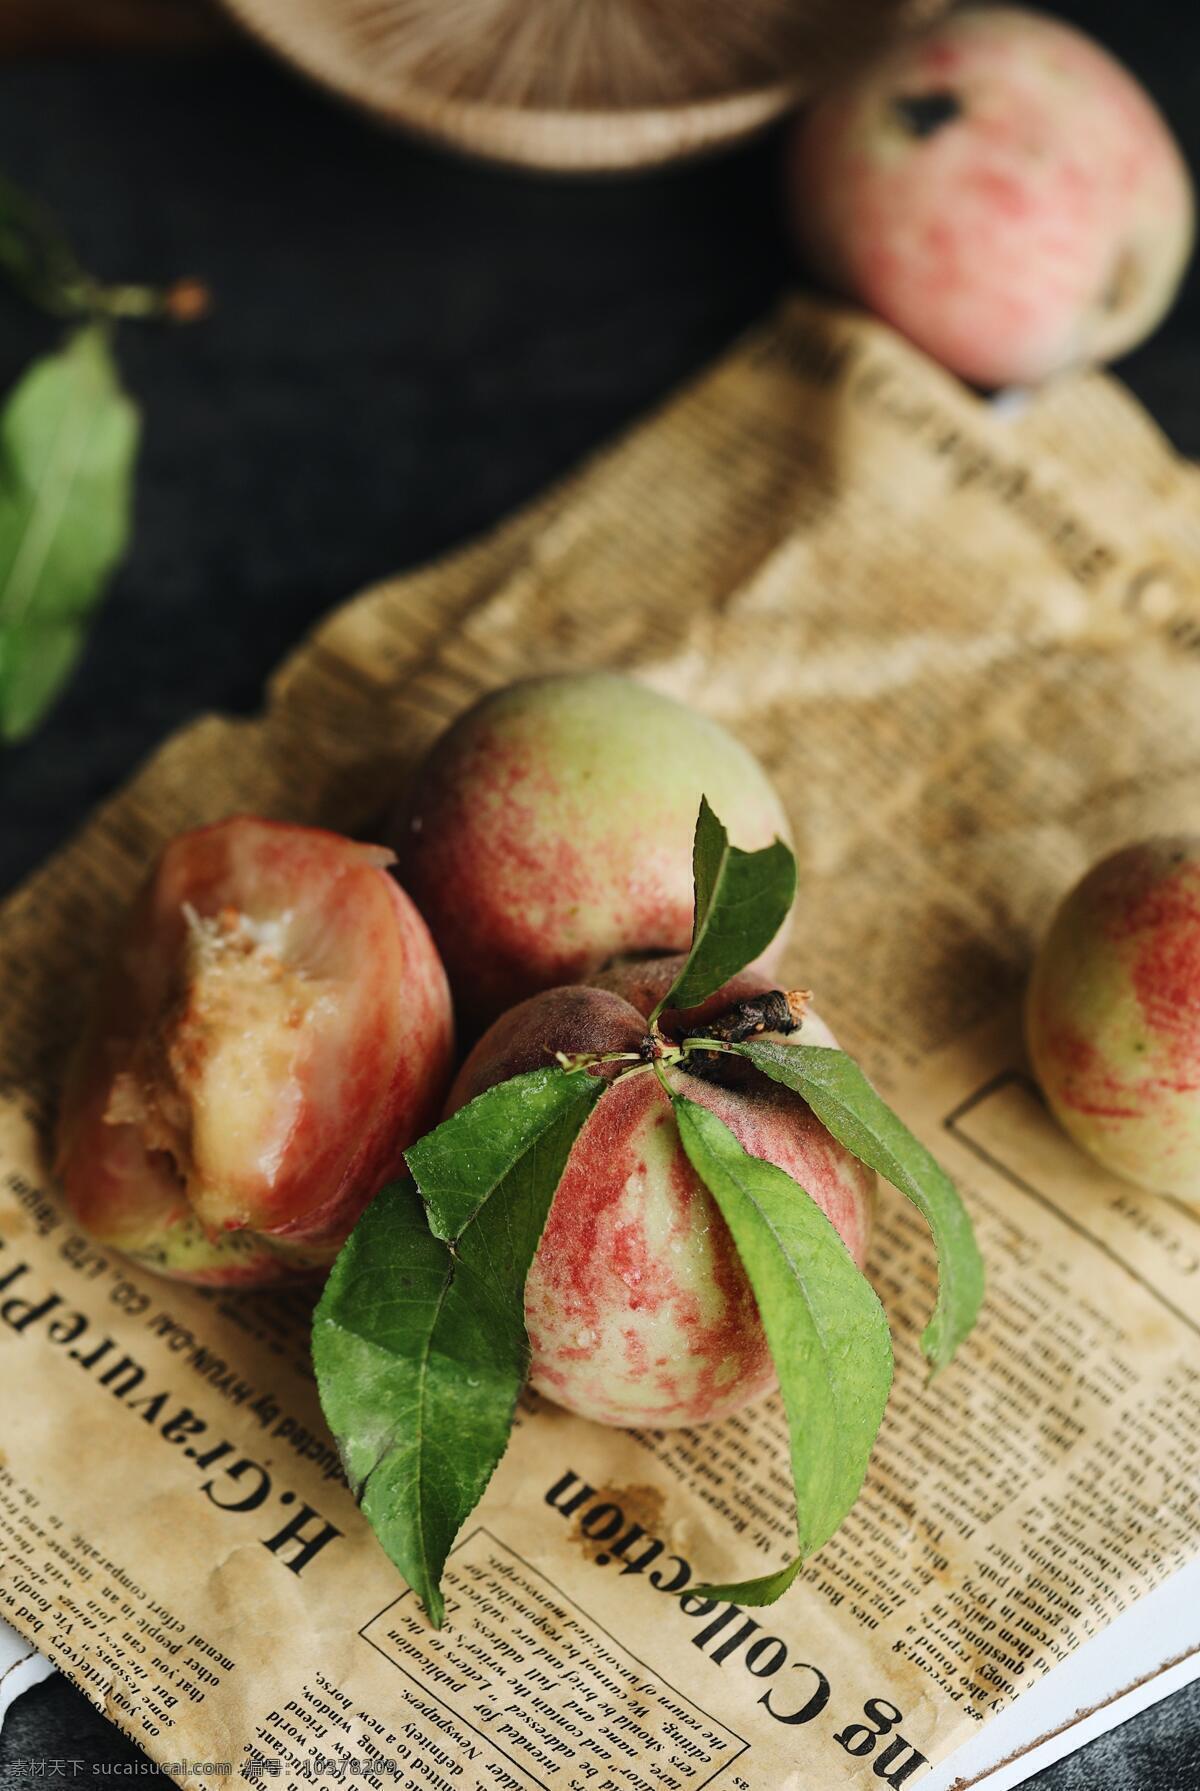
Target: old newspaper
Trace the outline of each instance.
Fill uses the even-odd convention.
[[[630,437],[483,543],[341,608],[279,672],[260,720],[205,719],[172,740],[4,910],[0,927],[0,1383],[3,1387],[0,1608],[156,1759],[195,1785],[221,1773],[486,1791],[752,1791],[907,1784],[1145,1591],[1200,1552],[1200,1212],[1104,1178],[1048,1121],[1019,1044],[1018,998],[1032,943],[1065,885],[1098,853],[1138,834],[1200,823],[1200,474],[1178,462],[1115,382],[1087,375],[1054,384],[1016,416],[980,403],[879,327],[797,300]],[[990,1268],[989,1296],[979,1327],[948,1372],[926,1387],[916,1342],[935,1284],[929,1240],[904,1202],[884,1189],[871,1269],[895,1328],[899,1373],[863,1498],[781,1604],[754,1612],[678,1595],[692,1578],[742,1578],[785,1561],[793,1534],[782,1418],[774,1402],[699,1432],[629,1434],[595,1427],[530,1396],[502,1468],[449,1562],[447,1628],[435,1634],[354,1508],[319,1412],[306,1353],[309,1297],[206,1294],[155,1278],[89,1243],[59,1210],[43,1145],[60,1063],[109,925],[160,844],[178,828],[242,809],[370,831],[419,752],[479,690],[524,673],[596,664],[625,668],[726,722],[767,762],[786,795],[799,847],[802,914],[788,968],[964,1188]]]

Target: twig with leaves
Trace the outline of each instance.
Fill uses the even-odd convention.
[[[0,410],[0,741],[17,742],[33,732],[66,682],[83,646],[87,625],[128,543],[140,422],[137,406],[122,387],[112,347],[115,322],[128,318],[190,321],[205,314],[207,291],[193,279],[166,288],[104,283],[85,271],[59,226],[38,203],[0,175],[0,270],[25,298],[54,317],[78,320],[63,349],[35,361]]]

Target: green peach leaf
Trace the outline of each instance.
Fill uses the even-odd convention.
[[[948,1363],[974,1324],[984,1295],[984,1269],[971,1221],[956,1187],[929,1152],[879,1096],[856,1063],[843,1052],[829,1047],[753,1040],[734,1048],[766,1076],[801,1095],[828,1131],[854,1155],[909,1198],[926,1219],[934,1239],[940,1269],[936,1305],[920,1341],[934,1374]]]
[[[487,1387],[481,1399],[462,1400],[468,1379],[446,1352],[460,1335],[445,1322],[454,1265],[450,1249],[430,1233],[421,1200],[410,1180],[385,1187],[366,1210],[335,1262],[314,1315],[312,1345],[319,1396],[351,1488],[387,1554],[421,1598],[435,1626],[445,1618],[439,1573],[464,1515],[474,1506],[507,1442],[511,1421],[504,1384]]]
[[[512,1078],[483,1092],[406,1151],[404,1157],[425,1202],[433,1235],[453,1244],[492,1197],[509,1198],[515,1178],[530,1178],[541,1187],[555,1164],[554,1185],[582,1123],[607,1084],[581,1071],[568,1072],[551,1065]]]
[[[482,1495],[507,1446],[515,1405],[530,1365],[523,1306],[525,1281],[574,1137],[606,1084],[595,1078],[550,1069],[502,1085],[513,1093],[507,1106],[480,1096],[413,1150],[444,1229],[455,1228],[453,1245],[435,1233],[415,1183],[406,1180],[385,1188],[368,1207],[336,1261],[314,1316],[313,1351],[320,1399],[354,1492],[387,1554],[418,1594],[436,1627],[445,1619],[440,1577],[456,1535]]]
[[[133,467],[139,432],[137,408],[121,388],[104,327],[94,324],[78,331],[63,350],[39,360],[25,373],[0,413],[0,738],[16,742],[34,730],[67,678],[82,648],[87,622],[124,550],[129,532]]]
[[[687,1589],[693,1596],[755,1607],[773,1604],[791,1587],[806,1562],[804,1555],[797,1555],[791,1562],[775,1572],[747,1580],[717,1585],[696,1585]]]
[[[666,1006],[685,1008],[698,1005],[763,952],[777,934],[792,907],[796,888],[795,856],[780,839],[760,851],[746,852],[731,846],[725,828],[702,797],[694,839],[693,864],[695,907],[692,943],[686,963],[668,993],[655,1009],[652,1022]]]
[[[748,1154],[728,1127],[710,1111],[673,1092],[671,1099],[682,1143],[693,1168],[710,1191],[730,1231],[754,1293],[779,1380],[788,1426],[801,1560],[810,1556],[834,1533],[858,1497],[892,1382],[892,1351],[886,1316],[869,1282],[855,1264],[832,1223],[801,1186],[779,1167]],[[780,1572],[745,1584],[766,1603],[786,1589],[799,1569],[795,1562]]]

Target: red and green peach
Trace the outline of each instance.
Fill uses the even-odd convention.
[[[685,1155],[667,1097],[653,1072],[625,1076],[600,1097],[572,1149],[526,1284],[525,1310],[532,1352],[531,1381],[541,1392],[576,1413],[603,1423],[656,1428],[695,1424],[732,1413],[775,1386],[775,1375],[753,1294],[724,1219]],[[670,981],[679,960],[651,966],[631,966],[604,979],[606,987],[572,986],[539,993],[506,1014],[480,1040],[460,1073],[449,1102],[452,1111],[496,1083],[553,1060],[553,1053],[635,1051],[646,1036],[648,1012]],[[875,1177],[836,1142],[797,1095],[739,1065],[722,1084],[672,1069],[677,1089],[720,1115],[747,1151],[786,1170],[824,1210],[860,1268],[866,1253]],[[761,974],[744,972],[701,1009],[662,1017],[668,1036],[769,985]],[[833,1044],[829,1031],[812,1015],[804,1021],[805,1042]]]
[[[790,836],[785,812],[766,774],[751,754],[718,724],[626,677],[597,672],[539,678],[511,685],[484,698],[443,736],[417,774],[394,834],[402,879],[428,922],[448,971],[461,1018],[470,1032],[537,990],[587,979],[616,958],[686,949],[693,920],[692,843],[701,796],[705,795],[739,846],[749,851]]]
[[[1078,1144],[1111,1171],[1148,1188],[1200,1202],[1200,837],[1157,838],[1121,850],[1094,867],[1065,899],[1037,956],[1027,999],[1027,1037],[1034,1070],[1052,1110]]]

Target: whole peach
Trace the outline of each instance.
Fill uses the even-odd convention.
[[[1121,850],[1094,867],[1065,899],[1038,954],[1027,998],[1027,1037],[1035,1072],[1051,1107],[1072,1137],[1105,1167],[1148,1188],[1200,1202],[1200,837],[1157,838]]]
[[[599,1098],[572,1149],[526,1284],[525,1311],[532,1352],[531,1383],[550,1398],[587,1418],[615,1425],[656,1428],[694,1424],[732,1413],[776,1386],[776,1377],[751,1288],[723,1218],[686,1157],[667,1097],[652,1072],[621,1079]],[[860,1268],[866,1255],[875,1177],[834,1140],[798,1096],[738,1065],[728,1086],[673,1070],[677,1089],[721,1116],[747,1150],[790,1173],[830,1218]],[[540,993],[503,1016],[475,1046],[450,1096],[453,1110],[498,1081],[545,1063],[553,1052],[636,1050],[646,1033],[647,1007],[668,984],[670,975],[634,971],[626,985],[642,1006],[610,988],[576,986]],[[744,973],[701,1010],[664,1017],[669,1032],[770,985],[761,975]],[[804,1020],[805,1042],[832,1044],[832,1037],[817,1019]]]
[[[634,681],[615,674],[594,672],[538,678],[510,685],[483,698],[443,736],[417,774],[393,835],[403,879],[425,917],[446,965],[460,1014],[471,1031],[537,990],[580,981],[620,955],[681,950],[689,944],[693,915],[692,844],[701,796],[705,794],[736,845],[748,851],[789,836],[785,812],[763,769],[745,748],[716,723]]]
[[[71,1211],[92,1236],[170,1276],[217,1285],[259,1285],[328,1264],[374,1192],[402,1166],[402,1151],[434,1121],[449,1080],[453,1051],[449,990],[435,949],[419,914],[386,869],[392,854],[322,830],[241,817],[179,835],[166,849],[129,911],[69,1073],[59,1112],[57,1163]]]
[[[985,386],[1032,382],[1074,363],[1105,361],[1133,347],[1155,327],[1173,299],[1192,247],[1193,197],[1186,166],[1164,120],[1135,79],[1098,44],[1063,22],[1017,8],[984,6],[963,10],[889,52],[849,85],[821,100],[797,127],[788,157],[789,215],[803,253],[832,284],[869,307],[953,371]]]

